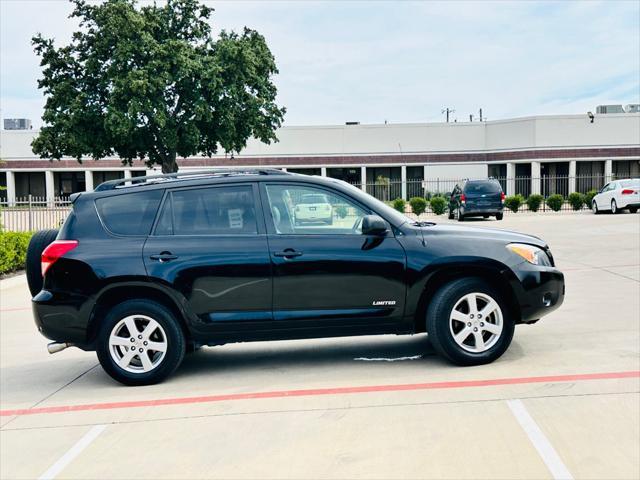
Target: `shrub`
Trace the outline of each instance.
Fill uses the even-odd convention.
[[[396,198],[392,203],[392,207],[396,210],[401,213],[405,213],[405,207],[406,203],[404,199],[400,198]]]
[[[505,206],[514,213],[517,213],[520,207],[524,202],[524,198],[520,194],[516,194],[516,195],[506,197],[505,200]]]
[[[0,231],[0,274],[3,274],[22,269],[25,267],[26,253],[29,241],[32,235],[32,232],[6,232]]]
[[[430,203],[432,212],[437,215],[440,215],[444,213],[446,208],[447,203],[445,199],[446,198],[440,197],[442,196],[437,196],[432,198]]]
[[[343,219],[347,216],[348,212],[347,211],[347,207],[344,205],[339,205],[335,207],[335,210],[336,214],[339,218]]]
[[[544,199],[542,195],[538,194],[532,194],[527,198],[526,202],[529,210],[533,212],[537,212]]]
[[[409,203],[411,207],[413,213],[418,216],[425,212],[427,206],[427,202],[424,198],[420,197],[412,197],[409,201]]]
[[[578,192],[574,192],[568,195],[568,201],[572,207],[573,210],[576,211],[580,210],[585,202],[585,196],[582,194]]]
[[[559,211],[561,209],[564,202],[564,198],[562,195],[558,194],[554,194],[554,195],[549,196],[546,201],[547,206],[553,210],[555,212]]]
[[[593,199],[598,192],[597,190],[593,189],[587,192],[584,196],[584,202],[587,207],[587,208],[591,208]]]

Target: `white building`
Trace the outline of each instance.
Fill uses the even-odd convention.
[[[332,176],[360,185],[373,184],[380,175],[389,178],[395,189],[389,197],[412,196],[417,185],[424,181],[421,186],[450,182],[463,178],[481,178],[490,176],[502,179],[508,193],[566,193],[593,188],[613,177],[640,176],[640,113],[598,114],[592,121],[587,115],[562,115],[529,117],[486,122],[282,127],[277,133],[280,142],[269,145],[251,140],[244,151],[234,157],[222,154],[211,158],[196,156],[177,160],[181,169],[199,169],[211,167],[261,167],[280,168],[296,172]],[[124,167],[118,158],[86,159],[81,164],[70,158],[54,161],[38,158],[29,146],[37,131],[0,131],[0,184],[7,187],[0,194],[10,202],[29,195],[52,198],[91,188],[105,180],[146,174],[149,170],[138,160],[130,167]]]

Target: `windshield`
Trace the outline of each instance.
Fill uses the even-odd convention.
[[[402,214],[388,205],[371,195],[364,192],[360,189],[346,182],[339,180],[335,180],[336,182],[340,182],[340,184],[349,188],[357,197],[366,196],[367,201],[373,204],[373,208],[384,217],[391,220],[397,227],[405,223],[416,223],[416,220],[413,219]]]
[[[321,203],[329,203],[327,198],[325,195],[317,194],[306,194],[302,196],[301,200],[303,204],[304,203],[316,204]]]
[[[497,182],[468,182],[465,187],[464,190],[467,194],[471,193],[472,194],[476,193],[481,194],[494,193],[498,193],[502,191],[500,184]]]

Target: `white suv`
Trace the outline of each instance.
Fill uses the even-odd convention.
[[[328,224],[333,224],[333,208],[325,194],[304,194],[301,197],[299,202],[295,204],[294,214],[295,222],[299,224],[305,222],[322,222]]]

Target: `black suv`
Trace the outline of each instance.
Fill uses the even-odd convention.
[[[532,323],[561,305],[564,297],[564,279],[544,241],[529,235],[414,221],[349,184],[337,180],[286,173],[276,170],[188,172],[184,173],[113,181],[101,184],[94,192],[74,195],[72,211],[59,232],[45,230],[35,235],[29,248],[28,275],[37,327],[42,334],[55,342],[48,345],[51,353],[72,346],[96,351],[101,365],[112,378],[129,385],[151,384],[163,380],[179,366],[186,352],[204,345],[214,346],[232,342],[380,334],[411,334],[427,331],[435,350],[458,365],[478,365],[500,358],[511,342],[515,324]],[[309,195],[320,196],[330,205],[331,221],[296,220],[297,204],[308,204]]]
[[[505,195],[499,182],[493,179],[486,180],[466,180],[460,184],[456,185],[451,194],[449,202],[449,219],[457,218],[460,222],[469,217],[477,217],[481,216],[487,218],[491,216],[495,216],[497,220],[502,220],[503,214]]]

